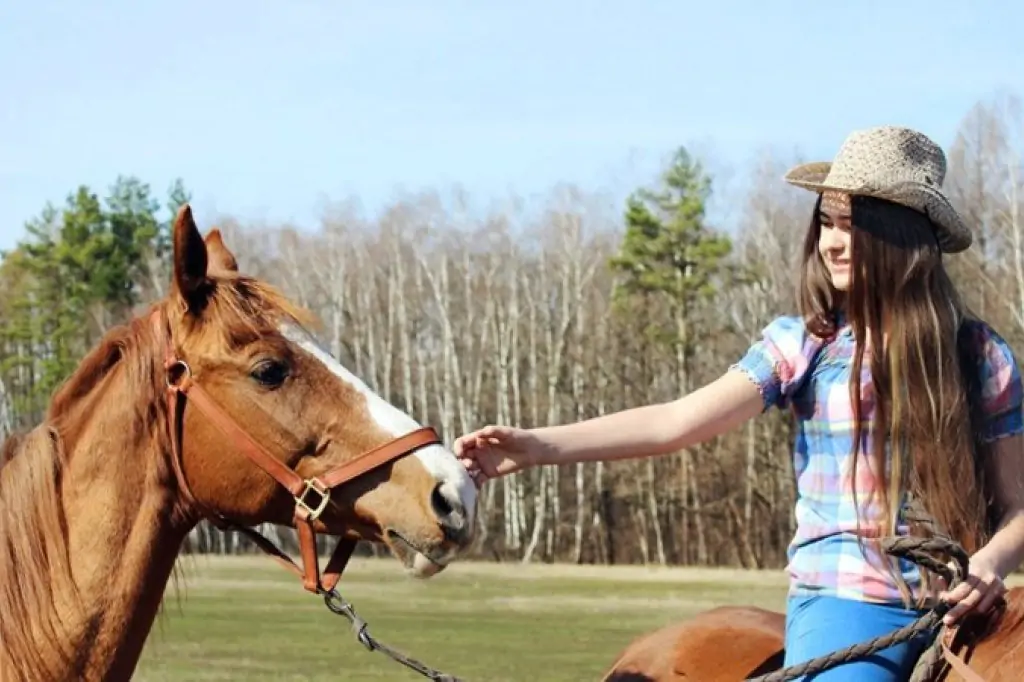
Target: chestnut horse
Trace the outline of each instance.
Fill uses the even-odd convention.
[[[603,678],[604,682],[738,682],[782,669],[784,654],[785,615],[779,612],[754,607],[726,606],[702,612],[687,621],[671,624],[641,636],[628,645]],[[966,619],[952,642],[947,658],[959,658],[933,682],[1008,682],[1022,679],[1024,672],[1024,588],[1012,588],[1005,595],[1006,606],[991,619],[976,616]],[[970,669],[963,676],[956,671],[964,664]]]
[[[328,594],[357,540],[384,543],[414,576],[428,577],[440,570],[470,543],[477,488],[452,453],[441,445],[436,435],[373,393],[316,344],[301,324],[306,315],[265,283],[243,275],[215,229],[203,240],[186,205],[176,216],[173,228],[173,275],[169,296],[123,327],[111,330],[53,396],[43,424],[4,443],[0,472],[0,678],[5,682],[65,680],[128,680],[134,672],[186,534],[204,517],[229,527],[273,523],[299,528],[306,590]],[[339,536],[339,552],[321,575],[313,544],[316,532]]]

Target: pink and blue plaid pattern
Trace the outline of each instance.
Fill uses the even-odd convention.
[[[765,328],[762,337],[732,369],[744,372],[757,386],[762,395],[766,411],[772,407],[792,409],[798,423],[793,451],[797,490],[796,517],[797,529],[788,550],[791,595],[822,594],[875,602],[899,602],[900,594],[882,564],[886,560],[869,551],[867,559],[856,539],[857,521],[850,478],[854,422],[848,386],[854,351],[853,331],[847,324],[833,338],[822,340],[810,335],[799,316],[778,317]],[[997,333],[984,323],[970,322],[981,360],[979,369],[986,420],[984,438],[990,440],[1024,432],[1022,380],[1011,348]],[[857,464],[857,498],[866,519],[879,518],[878,510],[866,501],[877,482],[865,458]],[[866,429],[873,416],[873,397],[869,380],[867,351],[861,378]],[[902,560],[898,567],[913,590],[920,581],[917,567]],[[878,523],[862,521],[861,534],[881,533],[885,527],[884,518]]]

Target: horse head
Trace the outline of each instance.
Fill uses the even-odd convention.
[[[269,522],[340,536],[350,541],[383,542],[414,576],[429,576],[439,571],[472,541],[477,489],[452,452],[410,416],[384,400],[320,346],[303,323],[308,317],[269,285],[239,272],[237,261],[216,229],[203,238],[187,205],[178,212],[173,229],[173,285],[160,323],[167,333],[167,382],[173,391],[171,415],[177,414],[174,462],[185,511],[248,525]]]

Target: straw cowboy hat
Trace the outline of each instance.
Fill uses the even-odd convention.
[[[972,234],[941,189],[946,174],[946,158],[941,148],[925,135],[910,129],[893,126],[881,126],[853,132],[845,140],[833,161],[802,164],[790,170],[784,178],[790,184],[819,193],[830,190],[883,199],[915,209],[928,217],[933,224],[940,249],[947,253],[963,252],[972,244]]]

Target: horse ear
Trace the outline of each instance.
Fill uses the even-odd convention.
[[[174,282],[176,293],[182,297],[191,310],[196,311],[202,308],[209,291],[209,281],[207,277],[208,259],[207,247],[193,219],[190,206],[186,203],[178,210],[173,227],[173,252]]]
[[[237,259],[224,243],[222,235],[219,229],[213,227],[206,236],[205,241],[209,263],[209,274],[225,274],[230,275],[237,274],[238,270]]]

